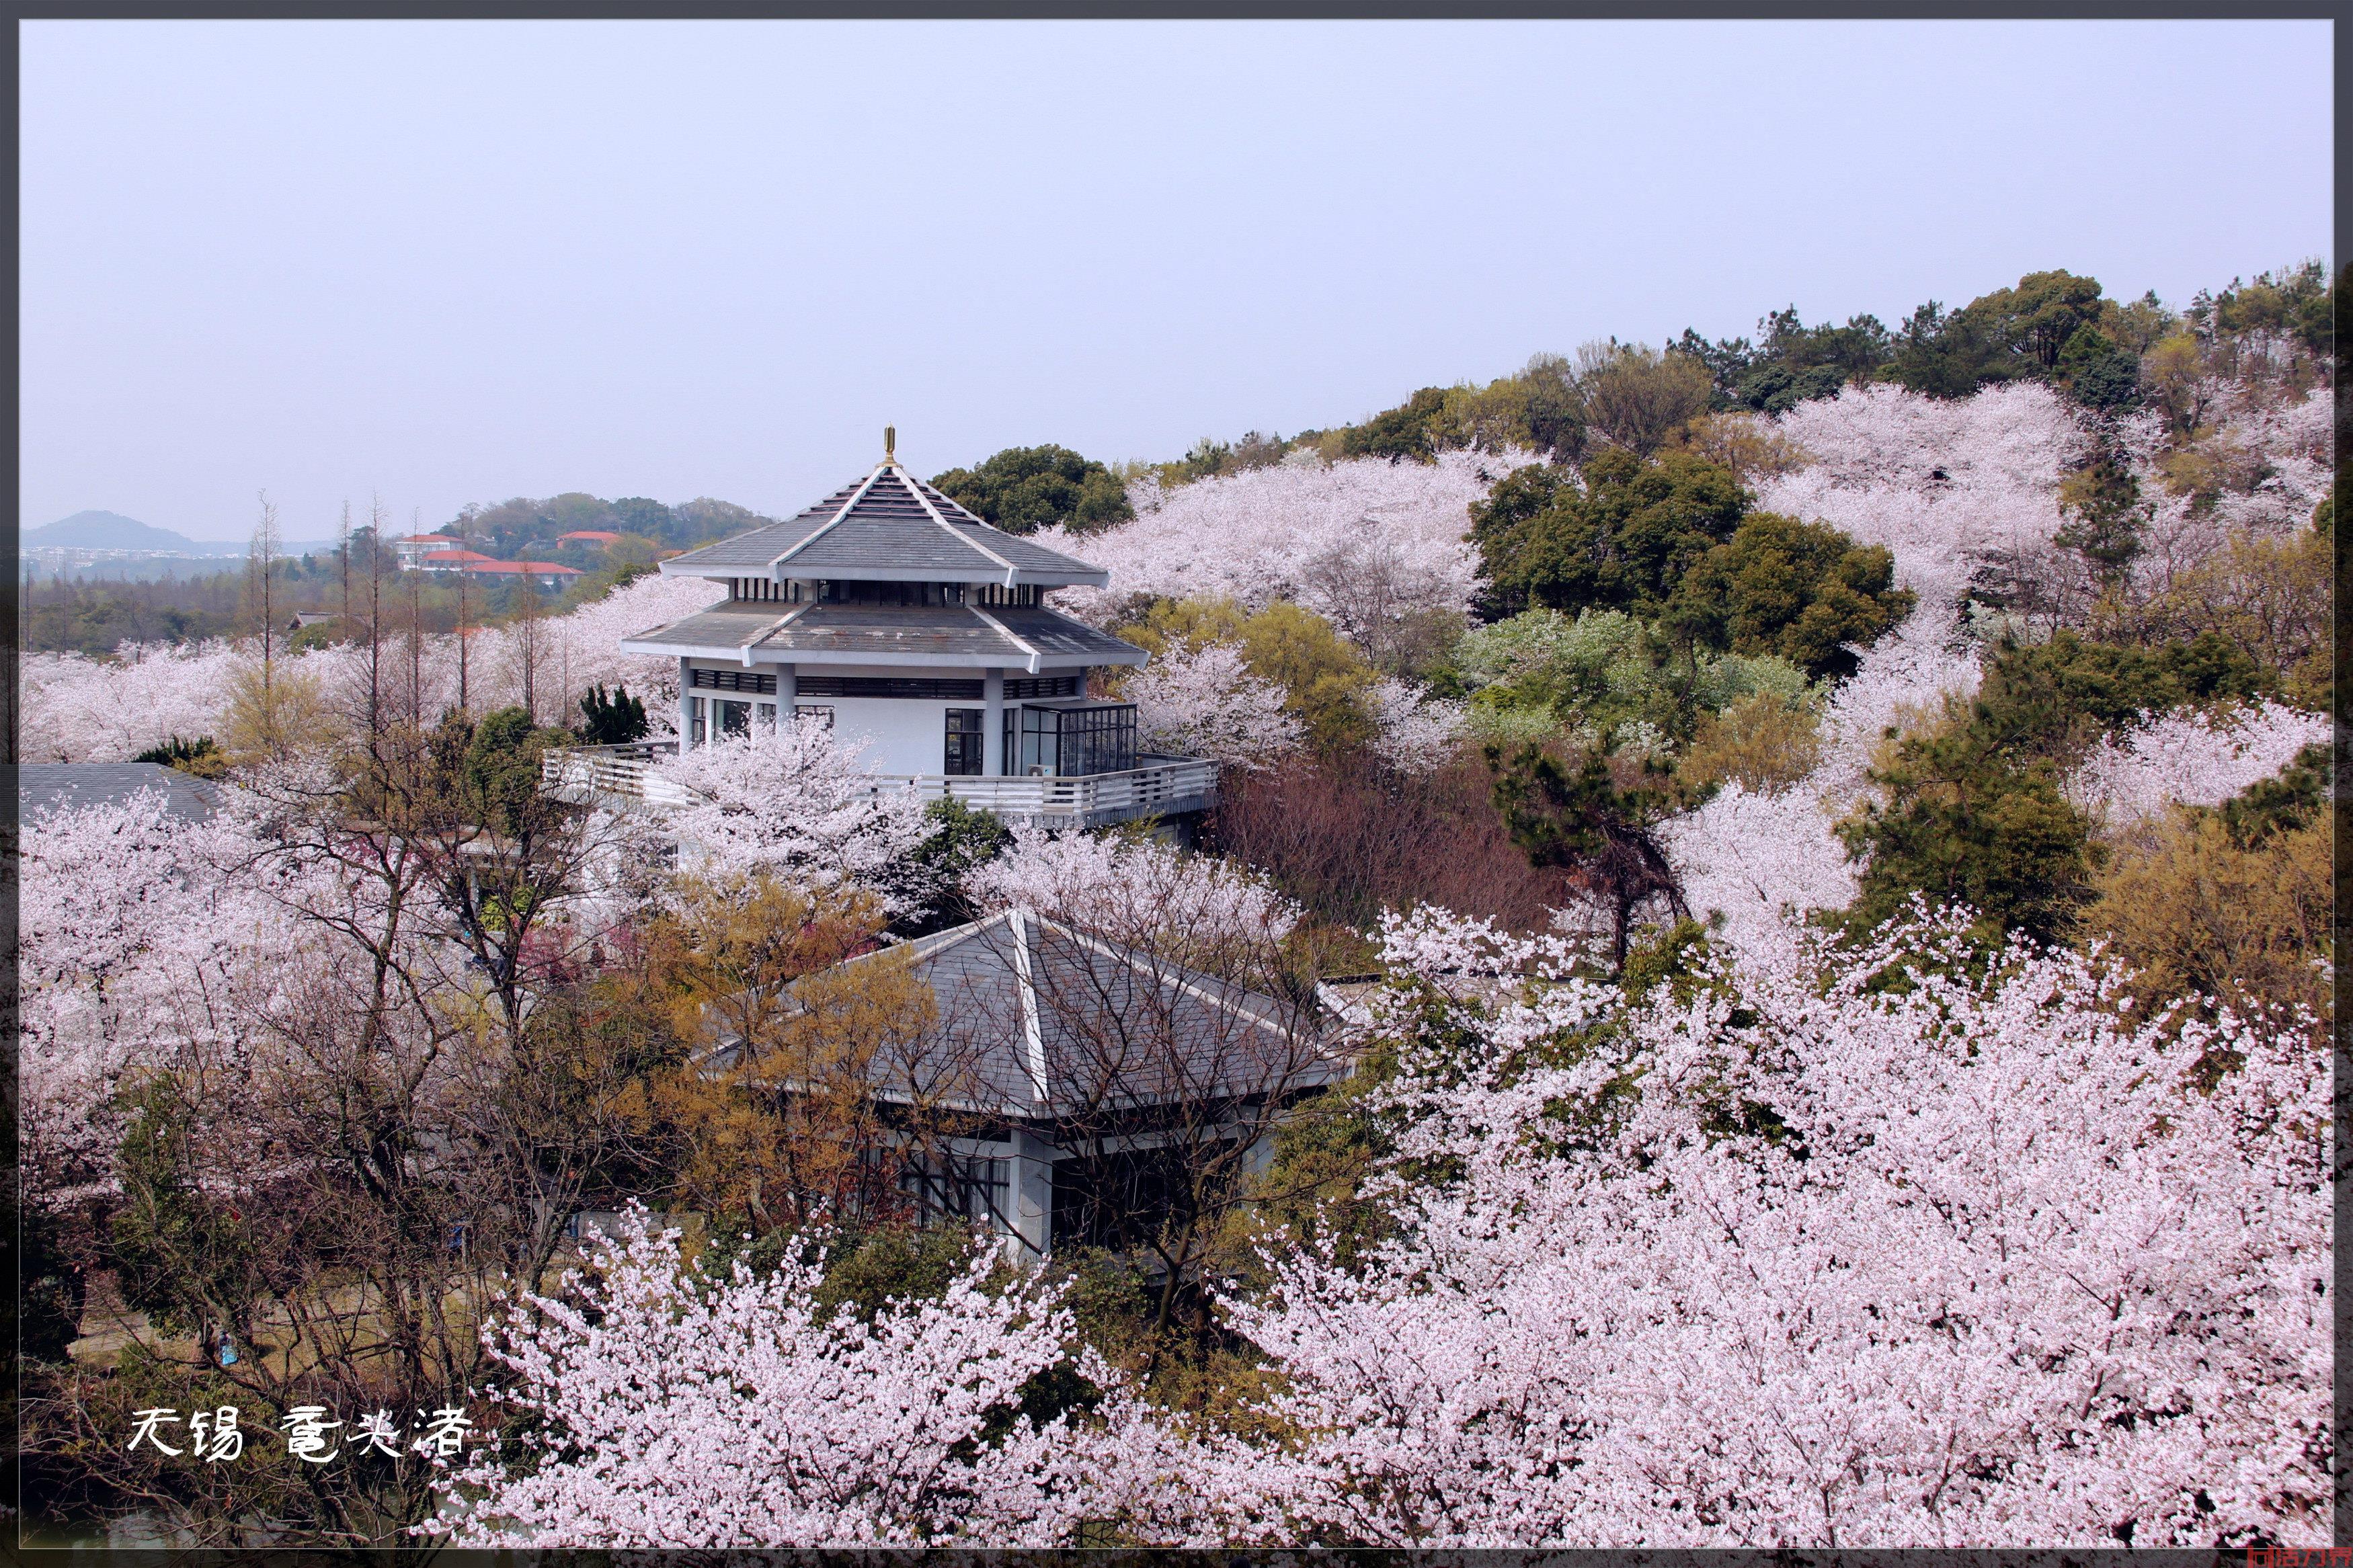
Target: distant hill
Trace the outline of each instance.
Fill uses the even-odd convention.
[[[195,541],[177,532],[106,510],[87,510],[22,533],[19,547],[29,549],[47,548],[142,551],[212,558],[246,557],[249,545],[244,541]],[[332,552],[337,547],[334,539],[310,541],[280,541],[280,552],[288,557]]]
[[[21,546],[138,550],[207,554],[227,548],[218,544],[201,545],[180,533],[109,511],[93,510],[79,512],[62,520],[24,531],[20,538]]]

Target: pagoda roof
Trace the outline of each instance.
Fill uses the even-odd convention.
[[[957,605],[906,606],[832,603],[786,605],[732,600],[622,640],[623,652],[679,657],[724,658],[748,664],[769,663],[1041,668],[1142,665],[1147,657],[1144,650],[1045,607]]]
[[[791,519],[765,525],[660,562],[663,574],[719,579],[740,578],[951,582],[1108,586],[1109,572],[995,528],[888,457],[871,472]]]
[[[1025,1120],[1048,1121],[1069,1110],[1112,1102],[1142,1110],[1196,1100],[1299,1091],[1339,1079],[1347,1069],[1315,1010],[1301,1013],[1263,994],[1029,910],[1011,910],[905,944],[848,959],[839,969],[902,961],[936,995],[938,1023],[910,1050],[876,1060],[872,1070],[885,1097],[927,1099]],[[707,1068],[735,1066],[740,1047],[731,1038],[705,1060]],[[1166,1033],[1147,1048],[1127,1038],[1146,1030]]]

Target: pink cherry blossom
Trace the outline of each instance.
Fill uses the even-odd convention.
[[[1109,589],[1062,589],[1054,599],[1075,616],[1103,625],[1133,596],[1229,597],[1254,609],[1283,597],[1321,614],[1358,642],[1366,641],[1377,618],[1418,610],[1466,611],[1479,586],[1476,553],[1467,541],[1469,510],[1499,478],[1536,458],[1525,451],[1493,453],[1465,450],[1448,453],[1428,466],[1366,458],[1331,464],[1283,464],[1198,480],[1172,490],[1149,479],[1130,487],[1135,519],[1108,532],[1074,537],[1049,530],[1039,541],[1110,570]]]
[[[904,884],[907,856],[930,832],[921,798],[908,786],[878,779],[862,763],[867,743],[838,744],[829,731],[810,721],[757,727],[744,736],[728,737],[657,761],[651,775],[682,791],[694,803],[668,812],[661,826],[681,843],[682,862],[724,878],[765,874],[826,887],[857,883],[876,891],[894,913],[912,910],[920,896]]]
[[[444,1513],[424,1530],[461,1545],[676,1548],[901,1544],[1054,1545],[1071,1534],[1087,1495],[1061,1421],[1039,1429],[1018,1415],[1005,1436],[984,1439],[984,1428],[1031,1377],[1071,1357],[1107,1385],[1113,1380],[1095,1359],[1077,1356],[1069,1310],[1032,1282],[992,1293],[988,1277],[1000,1259],[984,1248],[937,1300],[887,1303],[868,1324],[848,1310],[824,1315],[814,1306],[822,1264],[797,1248],[765,1279],[738,1264],[724,1278],[698,1278],[683,1263],[676,1230],[652,1231],[638,1210],[554,1296],[529,1295],[485,1336],[509,1375],[502,1402],[544,1425],[450,1475]]]
[[[1459,1179],[1391,1178],[1401,1230],[1363,1269],[1308,1250],[1270,1257],[1271,1291],[1225,1303],[1229,1320],[1282,1373],[1272,1405],[1304,1440],[1237,1465],[1229,1438],[1136,1446],[1154,1482],[1126,1495],[1153,1539],[1516,1547],[2215,1544],[2260,1537],[2316,1544],[2329,1536],[2330,1247],[2327,1068],[2301,1039],[2228,1020],[2179,1031],[2127,1023],[2127,982],[2073,955],[2014,948],[1989,979],[1970,981],[1945,922],[1912,924],[1853,956],[1806,943],[1798,962],[1721,967],[1694,993],[1660,986],[1639,1006],[1565,976],[1544,953],[1517,985],[1465,985],[1500,956],[1493,935],[1429,914],[1390,922],[1390,958],[1454,998],[1434,1013],[1401,991],[1376,1008],[1406,1071],[1388,1096],[1401,1162],[1440,1160]],[[2200,1065],[2226,1050],[2244,1063],[2209,1092]],[[1870,984],[1890,964],[1912,974],[1900,993]]]
[[[2210,806],[2220,805],[2259,781],[2276,775],[2304,747],[2327,742],[2331,729],[2327,717],[2268,701],[2245,710],[2209,715],[2192,712],[2165,716],[2118,737],[2102,740],[2066,782],[2066,795],[2097,820],[2116,826],[2161,814],[2167,803]]]
[[[1300,748],[1304,733],[1299,720],[1285,709],[1283,689],[1251,673],[1239,647],[1217,643],[1194,649],[1180,638],[1172,640],[1157,658],[1126,677],[1123,694],[1136,704],[1139,740],[1147,750],[1208,758],[1244,769],[1261,769]]]
[[[1185,852],[1160,839],[1117,834],[1059,833],[1024,824],[1014,828],[1010,847],[967,876],[966,889],[975,902],[986,909],[1018,907],[1088,929],[1121,934],[1141,926],[1166,927],[1198,940],[1279,940],[1295,926],[1301,910],[1254,873],[1230,860]]]

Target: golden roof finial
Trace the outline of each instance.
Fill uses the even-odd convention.
[[[895,426],[886,425],[885,431],[886,462],[895,463]]]

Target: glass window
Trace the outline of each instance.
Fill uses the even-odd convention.
[[[835,709],[829,705],[797,705],[795,710],[797,720],[805,722],[812,722],[828,731],[833,730],[835,723]]]
[[[714,705],[718,710],[717,719],[718,732],[723,737],[740,737],[749,733],[750,704],[746,702],[714,700]]]
[[[944,773],[949,775],[979,775],[983,770],[983,710],[952,708],[945,710],[945,748]]]
[[[1136,765],[1136,709],[1130,703],[1082,702],[1059,705],[1026,705],[1020,709],[1017,744],[1008,771],[1021,775],[1082,776],[1129,770]],[[1014,728],[1008,713],[1008,731]]]

